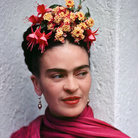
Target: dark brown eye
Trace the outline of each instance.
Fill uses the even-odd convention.
[[[59,74],[55,75],[50,76],[54,79],[59,79],[64,77],[64,75],[62,74]]]
[[[84,72],[79,72],[77,75],[77,76],[82,77],[83,77],[89,72],[86,71],[82,71]]]

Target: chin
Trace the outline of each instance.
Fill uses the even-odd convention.
[[[86,105],[80,107],[70,108],[65,110],[65,108],[63,114],[60,116],[69,117],[75,117],[81,114],[84,109]]]
[[[87,103],[86,101],[86,103],[82,103],[75,105],[69,106],[71,105],[62,106],[64,105],[60,106],[59,106],[53,109],[49,107],[51,114],[52,114],[57,117],[75,117],[81,114],[85,107],[86,107]]]

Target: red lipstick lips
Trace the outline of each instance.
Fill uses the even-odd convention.
[[[79,102],[80,98],[81,97],[75,96],[71,97],[68,97],[61,100],[67,104],[72,105],[78,104],[77,103]]]

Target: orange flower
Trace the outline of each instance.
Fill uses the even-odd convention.
[[[86,23],[89,28],[93,27],[94,23],[94,20],[90,17],[87,21],[86,19]]]
[[[74,1],[72,0],[65,0],[66,2],[67,8],[71,8],[74,7]]]
[[[76,15],[77,15],[79,20],[82,21],[86,18],[85,17],[83,13],[84,12],[77,12]]]

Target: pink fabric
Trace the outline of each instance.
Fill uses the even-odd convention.
[[[41,116],[37,117],[34,121],[33,119],[33,122],[30,123],[29,126],[25,127],[22,127],[22,128],[11,135],[11,138],[40,138],[40,128],[42,120],[44,117],[45,116]]]
[[[48,108],[47,108],[45,117],[44,118],[44,122],[43,126],[41,130],[41,134],[42,138],[46,137],[46,136],[50,138],[50,137],[55,138],[53,137],[68,138],[82,137],[93,138],[114,138],[129,138],[129,137],[112,126],[102,121],[93,118],[93,114],[92,110],[88,105],[84,110],[80,116],[73,118],[57,118],[51,115]]]
[[[12,134],[11,138],[55,138],[74,138],[78,137],[93,138],[129,138],[129,137],[112,126],[102,121],[93,118],[93,114],[92,110],[88,105],[78,117],[72,118],[57,118],[51,115],[48,108],[47,107],[45,116],[40,116],[30,123],[29,126],[21,128],[21,129],[16,132]]]

